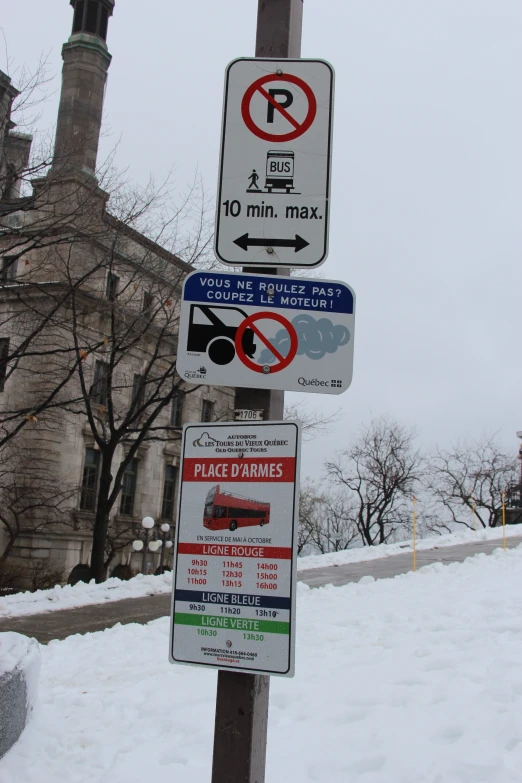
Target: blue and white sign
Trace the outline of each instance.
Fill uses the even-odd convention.
[[[177,364],[178,375],[186,381],[197,384],[336,394],[345,392],[352,381],[355,297],[351,288],[343,282],[215,272],[194,272],[185,279],[182,297]]]

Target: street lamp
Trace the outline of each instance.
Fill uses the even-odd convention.
[[[132,542],[132,546],[135,552],[143,552],[142,561],[141,572],[145,574],[145,569],[147,552],[156,553],[161,549],[160,565],[156,573],[163,573],[163,564],[166,550],[170,550],[173,546],[173,541],[170,537],[170,533],[171,527],[169,523],[162,523],[159,528],[159,534],[157,538],[150,540],[155,523],[153,517],[145,517],[141,523],[143,529],[138,537]]]
[[[161,533],[160,537],[157,542],[159,547],[162,547],[159,569],[159,573],[163,573],[163,569],[164,559],[166,551],[171,549],[173,545],[173,541],[169,537],[170,532],[171,528],[170,524],[165,522],[161,524],[160,529]]]
[[[142,538],[138,538],[132,542],[133,549],[137,552],[143,551],[141,571],[143,573],[145,572],[145,568],[147,549],[153,552],[157,551],[162,544],[157,541],[149,541],[150,531],[154,528],[155,522],[153,518],[149,516],[147,516],[142,519],[141,525],[143,529],[142,534]]]

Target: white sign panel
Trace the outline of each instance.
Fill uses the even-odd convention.
[[[209,272],[194,272],[187,277],[183,288],[178,348],[177,371],[181,378],[196,384],[339,394],[343,393],[350,385],[353,371],[354,293],[346,284],[335,281],[277,277],[257,275]]]
[[[300,431],[298,422],[256,423],[188,424],[184,428],[177,528],[176,532],[171,629],[170,660],[174,663],[191,664],[282,676],[294,676],[296,572],[300,443]]]
[[[215,250],[219,259],[228,264],[272,266],[312,267],[320,265],[327,257],[333,96],[333,69],[327,62],[320,60],[280,60],[255,58],[234,60],[226,70],[216,226]]]

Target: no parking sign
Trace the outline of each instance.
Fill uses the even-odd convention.
[[[339,394],[347,390],[352,378],[355,298],[351,287],[338,281],[310,280],[259,275],[206,272],[194,272],[187,277],[183,287],[177,362],[178,375],[188,382],[209,385]]]
[[[327,257],[333,100],[333,68],[324,60],[284,60],[243,58],[231,62],[226,72],[215,241],[216,254],[225,263],[270,266],[311,267],[321,264]]]
[[[316,116],[317,108],[317,101],[314,93],[309,84],[299,77],[276,68],[275,72],[255,80],[244,93],[241,104],[241,115],[249,131],[262,140],[280,143],[291,141],[300,137],[310,128]],[[304,119],[298,120],[288,108],[294,104],[294,98],[291,87],[295,88],[303,94],[307,105],[305,112]],[[253,116],[252,107],[253,100],[258,94],[267,101],[267,108],[266,123],[262,113],[259,121]],[[283,129],[278,132],[274,129],[266,130],[267,126],[274,121],[276,110],[292,129],[285,129],[283,121]],[[265,89],[269,84],[273,84],[272,89]]]

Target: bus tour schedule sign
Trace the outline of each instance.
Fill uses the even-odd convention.
[[[298,476],[300,456],[300,431],[298,422],[188,424],[184,428],[174,567],[170,654],[170,662],[292,677],[294,673],[296,567],[298,510]]]

